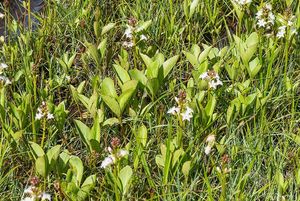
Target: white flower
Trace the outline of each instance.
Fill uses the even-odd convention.
[[[277,29],[279,30],[276,36],[278,38],[283,38],[285,34],[286,30],[285,31],[286,27],[287,26],[281,26]]]
[[[68,75],[64,77],[67,79],[65,80],[70,81],[71,79],[72,78]]]
[[[242,5],[248,4],[252,2],[252,0],[234,0],[237,4]]]
[[[4,76],[0,76],[0,83],[4,83],[4,85],[8,85],[12,83],[11,82],[8,78]],[[1,74],[1,73],[0,72],[0,74]]]
[[[0,42],[3,43],[5,42],[5,37],[4,36],[0,36]]]
[[[271,12],[269,12],[268,17],[268,22],[274,25],[275,17],[273,13]]]
[[[268,3],[265,5],[265,8],[270,11],[272,10],[272,5]]]
[[[207,80],[210,88],[217,89],[215,88],[219,85],[222,85],[223,84],[221,80],[220,79],[219,75],[213,70],[209,70],[211,71],[208,71],[204,73],[202,73],[199,77],[203,80]]]
[[[261,8],[256,14],[256,19],[258,20],[257,25],[259,27],[263,27],[267,29],[270,29],[272,24],[273,25],[274,25],[275,17],[273,13],[272,12],[272,6],[269,4],[267,4]]]
[[[3,19],[5,16],[3,13],[0,13],[0,19]]]
[[[259,19],[260,19],[263,13],[262,9],[258,10],[258,12],[256,14],[256,18]]]
[[[207,146],[205,148],[205,154],[208,155],[210,154],[211,150],[214,145],[215,141],[215,135],[209,135],[206,140]]]
[[[225,175],[226,174],[231,172],[233,170],[230,168],[225,167],[224,170]]]
[[[129,27],[125,30],[124,34],[126,37],[127,38],[131,39],[133,35],[132,34],[132,29],[133,28]]]
[[[134,45],[134,43],[130,41],[128,42],[129,41],[125,41],[124,43],[123,41],[123,46],[126,48],[132,48]]]
[[[294,35],[292,34],[297,34],[297,32],[296,28],[292,27],[294,28],[291,28],[291,34]]]
[[[111,147],[108,147],[104,149],[110,153],[112,153],[112,148]]]
[[[29,187],[25,189],[23,193],[26,195],[33,195],[35,190],[35,187],[33,186],[29,186]]]
[[[44,115],[41,113],[37,113],[35,117],[36,120],[38,120],[42,119]]]
[[[116,159],[113,155],[109,155],[109,156],[105,158],[102,162],[100,167],[103,168],[105,168],[113,164],[115,164],[113,163],[117,160]]]
[[[215,135],[209,135],[206,140],[206,142],[210,143],[215,142]]]
[[[222,172],[220,167],[216,167],[216,171],[220,173]]]
[[[268,23],[263,19],[259,19],[257,23],[258,26],[261,27],[266,27],[264,26]]]
[[[46,106],[46,102],[44,101],[43,100],[41,104],[43,105],[41,106]]]
[[[125,156],[128,155],[128,151],[126,150],[120,149],[122,150],[119,150],[117,155],[119,156],[117,157],[121,157],[120,158]]]
[[[147,37],[146,36],[142,34],[140,38],[140,40],[147,40]]]
[[[209,87],[215,89],[216,89],[218,85],[223,85],[222,81],[218,79],[214,80],[211,80],[209,83]]]
[[[4,63],[0,63],[0,70],[6,69],[8,66],[8,65]]]
[[[51,195],[47,193],[43,193],[38,197],[41,197],[41,201],[51,201]]]
[[[194,116],[192,115],[193,111],[191,108],[187,107],[186,106],[186,111],[183,113],[181,113],[182,118],[183,122],[185,120],[191,121],[189,120]]]
[[[203,73],[198,77],[201,78],[203,80],[209,78],[208,74],[209,73],[205,72]]]
[[[48,121],[49,120],[54,118],[54,115],[48,112],[47,117]]]
[[[212,147],[209,145],[205,147],[205,154],[208,155],[210,154]]]
[[[178,107],[174,107],[176,106],[173,107],[166,112],[173,115],[179,114],[178,113],[180,112],[180,108]]]

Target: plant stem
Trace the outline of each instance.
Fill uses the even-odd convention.
[[[46,118],[43,118],[43,131],[41,143],[41,147],[43,148],[44,144],[45,136],[46,138]]]

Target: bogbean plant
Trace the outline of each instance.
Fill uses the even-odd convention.
[[[297,157],[300,140],[298,133],[298,92],[299,78],[296,74],[299,61],[296,54],[299,48],[300,2],[291,0],[270,2],[247,0],[214,1],[210,0],[158,1],[154,3],[139,1],[129,4],[125,1],[117,5],[112,0],[99,5],[95,0],[85,1],[56,1],[46,6],[47,17],[41,18],[40,28],[35,31],[30,29],[24,32],[16,21],[7,25],[11,34],[2,45],[0,68],[0,130],[1,134],[0,163],[0,196],[4,199],[15,193],[18,200],[151,200],[261,200],[295,200],[299,197],[297,189],[300,183],[300,170]],[[156,12],[151,16],[141,8]]]

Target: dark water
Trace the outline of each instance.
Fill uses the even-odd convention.
[[[0,0],[1,6],[0,5],[1,13],[5,14],[9,13],[15,20],[21,23],[26,27],[28,26],[28,17],[29,19],[27,8],[26,10],[23,6],[23,0]],[[31,12],[36,13],[41,12],[44,6],[44,0],[31,0],[30,6],[31,10]],[[1,19],[0,20],[0,35],[7,35],[7,30],[5,24],[5,18]],[[31,15],[30,17],[31,17],[33,23],[36,24],[38,23],[36,19]]]

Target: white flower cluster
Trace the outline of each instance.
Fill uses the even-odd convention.
[[[292,32],[290,32],[291,35],[296,34],[297,34],[296,29],[294,26],[296,19],[296,18],[293,14],[290,18],[283,23],[286,25],[283,25],[278,28],[278,33],[277,31],[276,37],[279,38],[279,39],[284,37],[286,33],[287,28],[288,29]]]
[[[257,25],[259,28],[263,28],[270,29],[272,25],[273,26],[275,21],[275,17],[272,11],[272,5],[270,4],[266,4],[256,13]]]
[[[207,146],[205,148],[205,154],[208,155],[210,154],[211,150],[215,143],[215,135],[209,135],[206,140]]]
[[[209,70],[209,71],[202,73],[199,77],[203,80],[207,80],[208,82],[209,88],[216,89],[218,85],[223,85],[222,81],[220,79],[219,75],[213,70]]]
[[[39,192],[38,188],[34,186],[30,186],[24,190],[23,195],[21,201],[34,201],[38,200],[45,201],[51,201],[51,195],[47,193],[43,192]]]
[[[226,168],[222,169],[220,167],[216,167],[216,171],[220,173],[221,174],[227,174],[231,172],[233,170],[230,168],[224,167]]]
[[[47,118],[49,120],[54,118],[54,115],[48,111],[48,107],[45,101],[43,101],[41,105],[38,109],[38,113],[36,113],[35,119],[38,120],[39,120],[43,118]]]
[[[2,75],[5,69],[8,68],[8,65],[4,63],[0,63],[0,84],[7,85],[11,84],[11,82],[7,77]]]
[[[125,30],[124,35],[127,40],[123,42],[123,47],[128,48],[132,48],[134,45],[133,40],[133,36],[134,28],[132,26],[128,25],[127,24],[127,29]]]
[[[252,2],[252,0],[233,0],[235,3],[241,6],[248,4]]]
[[[125,40],[122,45],[126,48],[129,49],[135,46],[135,42],[136,42],[139,36],[139,41],[146,41],[148,39],[145,35],[141,34],[143,35],[136,36],[136,31],[137,19],[130,17],[128,21],[127,27],[124,33]]]
[[[121,149],[119,150],[115,153],[113,153],[113,151],[111,147],[109,147],[108,146],[107,151],[111,154],[105,158],[102,162],[100,167],[102,168],[106,168],[111,165],[115,163],[116,163],[116,161],[124,157],[129,154],[127,150]]]
[[[175,101],[176,101],[178,105],[176,108],[175,106],[171,108],[167,111],[168,114],[177,115],[181,115],[182,119],[182,121],[186,121],[184,120],[190,121],[190,119],[194,116],[192,115],[193,111],[193,110],[185,104],[181,103],[183,102],[181,101],[176,97],[175,96]]]

